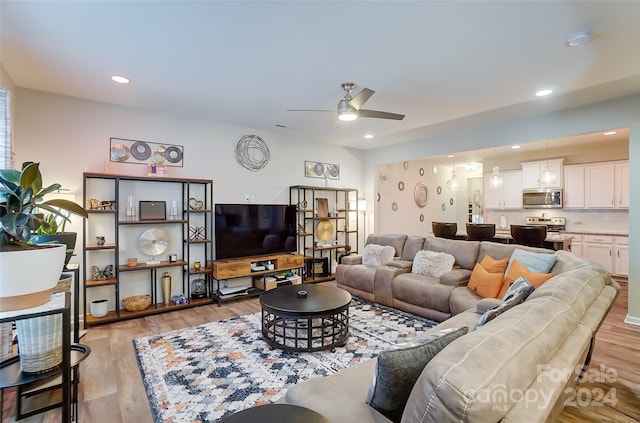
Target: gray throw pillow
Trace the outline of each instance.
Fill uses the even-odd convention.
[[[432,358],[454,340],[467,333],[467,327],[442,330],[424,338],[419,338],[406,344],[402,344],[392,349],[384,351],[378,356],[373,381],[365,401],[369,405],[394,422],[400,422],[404,409],[415,383],[425,367]]]
[[[525,301],[528,296],[536,289],[524,276],[522,276],[515,280],[506,293],[500,305],[490,309],[485,312],[478,321],[474,329],[474,330],[478,329],[488,322],[494,319],[511,308]]]

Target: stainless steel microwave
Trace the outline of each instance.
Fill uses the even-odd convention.
[[[554,189],[530,190],[523,190],[522,199],[523,208],[528,209],[563,208],[563,190],[558,188],[552,188]]]

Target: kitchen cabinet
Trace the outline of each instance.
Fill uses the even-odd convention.
[[[582,235],[571,234],[572,237],[570,251],[574,254],[580,256],[584,256],[583,251],[583,240]]]
[[[587,204],[587,208],[629,208],[629,168],[628,161],[622,162],[608,162],[590,165],[586,166],[585,191]]]
[[[563,170],[564,174],[563,207],[566,208],[585,208],[585,165],[571,165],[569,166],[565,166]]]
[[[611,273],[613,273],[613,236],[595,235],[583,235],[583,256],[589,260],[599,264],[606,268]]]
[[[619,276],[623,276],[628,277],[629,271],[629,258],[628,237],[622,236],[614,236],[613,257],[613,274]]]
[[[563,171],[562,167],[563,159],[551,159],[547,160],[521,163],[522,171],[522,189],[558,188],[562,187],[563,177]],[[556,174],[556,182],[546,186],[540,178],[541,173],[547,168]]]
[[[615,189],[616,207],[621,208],[629,208],[629,194],[630,188],[629,169],[629,165],[628,161],[615,164]]]
[[[483,183],[484,209],[522,209],[522,171],[518,170],[515,171],[507,171],[501,172],[503,183],[501,188],[495,189],[490,188],[489,184],[491,173],[484,174]]]

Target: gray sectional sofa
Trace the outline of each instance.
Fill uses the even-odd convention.
[[[386,243],[396,248],[397,258],[391,262],[373,269],[358,263],[358,258],[354,257],[338,266],[338,285],[360,297],[443,321],[422,336],[426,336],[444,328],[468,327],[469,332],[449,344],[426,365],[413,387],[402,416],[402,423],[431,422],[553,422],[563,409],[566,398],[571,394],[583,366],[588,361],[595,334],[616,298],[620,289],[604,268],[565,251],[529,250],[556,254],[557,260],[551,270],[554,276],[537,289],[523,302],[476,329],[476,323],[486,309],[498,304],[500,300],[479,298],[465,286],[474,264],[487,254],[495,258],[506,257],[516,248],[526,247],[485,242],[459,241],[428,237],[420,243],[420,238],[401,235],[381,235],[368,238],[369,243]],[[375,358],[327,377],[311,379],[288,390],[282,402],[308,407],[321,413],[331,421],[341,423],[390,422],[385,416],[364,402],[373,379],[376,362]],[[411,275],[411,255],[422,248],[448,252],[456,257],[456,265],[453,271],[437,280]]]
[[[381,266],[369,266],[362,263],[362,255],[345,256],[335,270],[337,286],[361,298],[405,311],[437,321],[443,321],[476,305],[482,298],[477,295],[466,287],[475,264],[480,262],[487,255],[499,259],[510,256],[516,248],[534,252],[553,253],[550,250],[513,244],[504,244],[489,242],[454,240],[430,236],[426,237],[410,236],[399,234],[388,234],[384,235],[370,235],[366,243],[393,247],[396,252],[395,259]],[[421,250],[449,253],[455,257],[454,269],[438,278],[411,272],[412,264],[416,253]]]

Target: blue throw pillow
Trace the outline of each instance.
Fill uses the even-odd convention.
[[[520,249],[515,249],[512,254],[509,260],[508,265],[505,271],[505,275],[507,275],[513,260],[517,260],[531,272],[538,273],[550,273],[551,269],[557,260],[557,256],[555,254],[539,253],[532,252]]]

